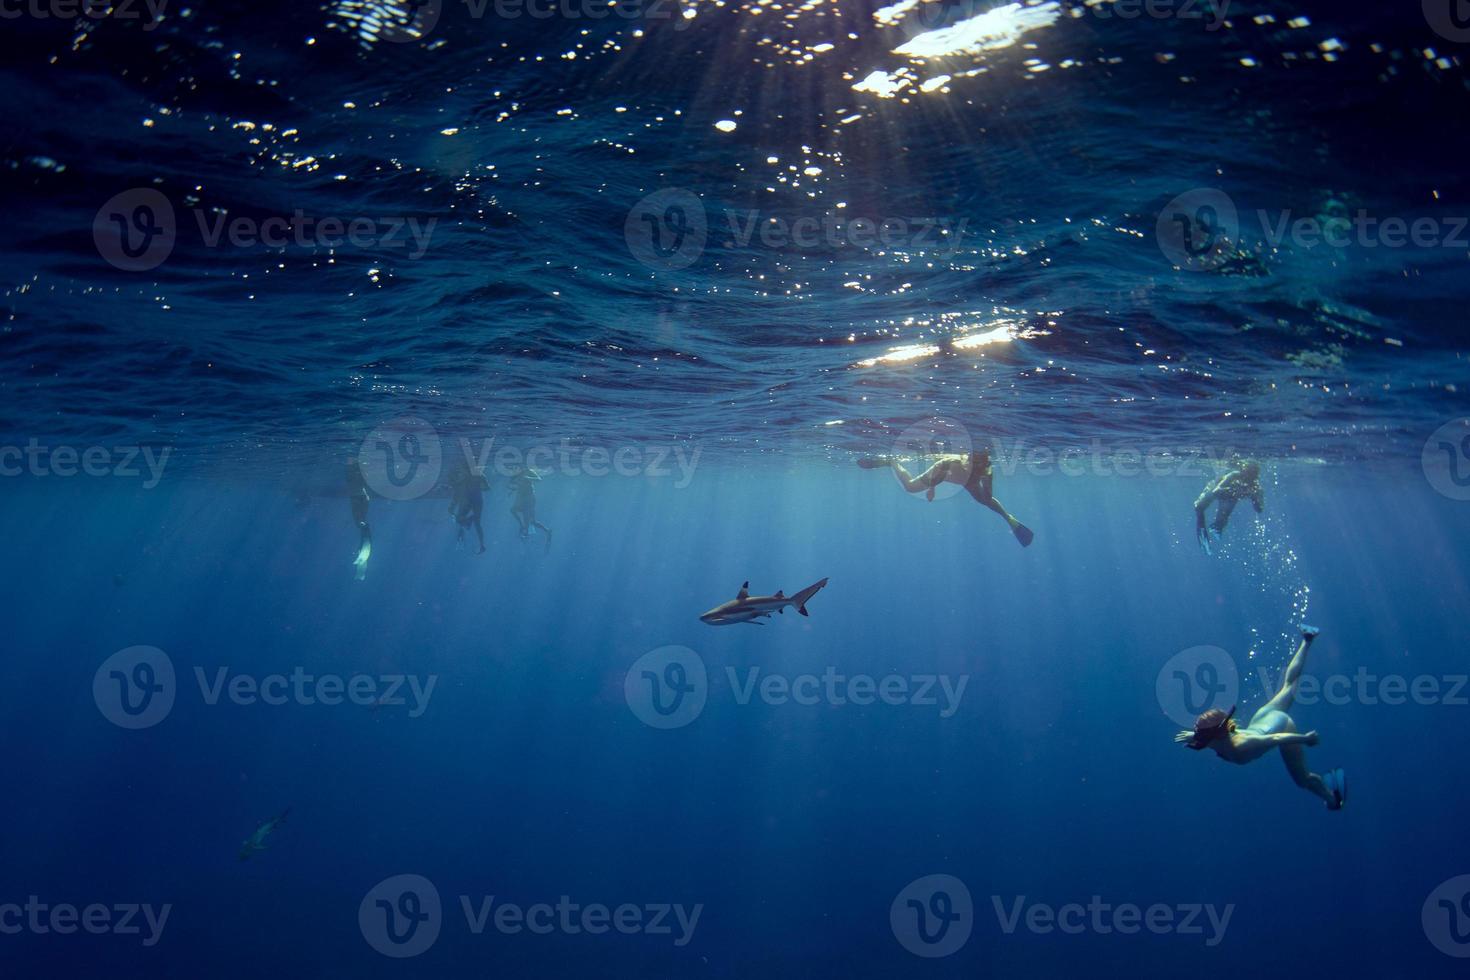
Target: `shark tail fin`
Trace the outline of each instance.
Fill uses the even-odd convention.
[[[805,606],[808,600],[828,584],[828,578],[824,578],[816,583],[802,590],[792,597],[792,602],[796,607],[798,612],[803,616],[809,616]]]

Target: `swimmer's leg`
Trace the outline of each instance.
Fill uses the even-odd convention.
[[[1029,546],[1034,539],[1034,533],[1007,511],[1001,503],[992,495],[982,493],[980,487],[967,487],[972,496],[975,500],[1003,517],[1011,528],[1012,532],[1023,547]]]
[[[910,493],[915,493],[931,491],[944,481],[947,468],[944,462],[935,464],[916,477],[912,477],[898,460],[891,460],[890,465],[906,491]]]
[[[1225,529],[1232,513],[1238,501],[1232,498],[1226,497],[1218,501],[1215,518],[1212,525],[1212,531],[1219,536]]]
[[[551,542],[552,532],[550,529],[540,522],[533,522],[533,526],[541,531],[545,536],[545,550],[549,552]]]
[[[866,469],[890,467],[898,478],[906,491],[912,493],[931,491],[944,481],[947,471],[947,461],[939,461],[916,477],[912,477],[897,458],[888,456],[876,456],[857,459],[857,465]]]
[[[477,513],[473,520],[473,525],[476,535],[478,543],[478,553],[484,554],[486,550],[484,542],[483,530],[479,516]]]
[[[1294,704],[1305,662],[1307,652],[1319,632],[1315,627],[1303,626],[1300,643],[1283,676],[1280,689],[1253,717],[1250,727],[1254,727],[1255,719],[1268,712],[1277,711],[1288,713]]]
[[[1310,771],[1307,764],[1305,748],[1300,744],[1282,745],[1280,751],[1292,780],[1297,786],[1310,792],[1322,799],[1330,809],[1341,809],[1341,802],[1329,788],[1321,776]]]

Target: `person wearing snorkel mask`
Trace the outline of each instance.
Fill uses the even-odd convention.
[[[1255,761],[1277,747],[1295,784],[1321,798],[1330,810],[1342,810],[1346,801],[1345,775],[1341,768],[1334,769],[1324,777],[1309,771],[1304,748],[1320,743],[1317,731],[1300,734],[1288,712],[1294,703],[1308,650],[1319,632],[1315,627],[1302,626],[1301,641],[1287,669],[1280,689],[1272,699],[1255,713],[1246,728],[1240,728],[1233,720],[1235,707],[1227,713],[1216,707],[1199,715],[1193,731],[1180,731],[1174,741],[1197,751],[1211,749],[1224,760],[1241,765]]]
[[[935,488],[944,482],[962,486],[975,501],[1002,516],[1021,545],[1028,548],[1034,539],[1034,533],[1006,510],[993,494],[993,468],[989,451],[982,449],[968,453],[940,455],[927,470],[917,476],[911,476],[897,457],[889,456],[864,457],[856,460],[858,466],[865,469],[891,468],[906,491],[910,493],[925,493],[928,501],[933,502],[936,497]]]
[[[1213,554],[1213,546],[1220,538],[1236,505],[1240,500],[1250,499],[1257,514],[1264,510],[1264,494],[1260,484],[1260,464],[1254,461],[1245,461],[1238,467],[1207,486],[1195,502],[1197,540],[1206,555]],[[1211,504],[1216,504],[1215,519],[1207,527],[1206,512]]]

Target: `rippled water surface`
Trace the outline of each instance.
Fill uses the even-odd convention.
[[[7,21],[4,114],[4,426],[16,434],[142,440],[172,445],[185,460],[274,472],[355,445],[384,418],[420,417],[444,433],[583,440],[694,439],[714,450],[817,452],[887,446],[909,426],[937,415],[984,435],[1048,445],[1200,445],[1310,460],[1413,460],[1429,431],[1465,409],[1462,317],[1467,246],[1463,51],[1420,14],[1366,5],[1178,4],[1163,18],[1126,3],[762,3],[626,4],[610,17],[534,17],[512,4],[342,2],[167,6],[161,18]],[[1394,247],[1355,232],[1369,221],[1432,219],[1438,237]],[[1335,245],[1280,231],[1302,221],[1345,232]],[[1195,222],[1195,239],[1179,241],[1179,218]]]

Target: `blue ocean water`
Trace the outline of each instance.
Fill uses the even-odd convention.
[[[1458,977],[1470,948],[1469,794],[1455,753],[1470,712],[1464,622],[1470,588],[1470,405],[1465,346],[1467,23],[1454,4],[833,2],[520,3],[425,0],[85,5],[29,0],[0,9],[0,206],[0,524],[10,680],[0,698],[9,810],[0,842],[0,960],[6,976],[612,977],[1158,975],[1203,970]],[[1321,627],[1294,715],[1314,772],[1347,771],[1349,805],[1330,813],[1269,756],[1241,769],[1172,742],[1206,706],[1253,714],[1278,685],[1304,621]],[[893,453],[912,468],[982,447],[992,454],[995,496],[1036,534],[1030,547],[950,483],[930,502],[855,459]],[[1245,458],[1263,461],[1264,512],[1242,503],[1210,556],[1196,543],[1193,500]],[[709,626],[698,617],[738,593],[790,595],[826,578],[820,592],[756,625]],[[451,516],[470,469],[482,474],[484,553]],[[523,537],[511,509],[525,467],[543,525]]]

